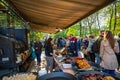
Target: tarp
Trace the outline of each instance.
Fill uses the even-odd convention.
[[[38,31],[50,33],[54,33],[59,32],[55,29],[57,28],[61,29],[65,29],[69,27],[79,21],[95,12],[111,3],[116,0],[6,0],[9,4],[22,18],[28,22],[30,26],[33,30]]]

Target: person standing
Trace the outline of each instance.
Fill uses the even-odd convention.
[[[45,48],[46,61],[47,63],[46,68],[47,74],[49,69],[50,67],[50,72],[53,72],[53,61],[54,63],[53,56],[53,39],[51,38],[49,38],[46,43]]]
[[[78,55],[78,49],[77,42],[77,38],[75,37],[71,34],[70,37],[70,46],[69,44],[70,48],[71,57],[77,57]]]
[[[118,71],[120,71],[120,51],[119,54],[117,54],[117,58],[119,66],[118,67]],[[118,33],[118,39],[117,42],[118,40],[119,50],[120,50],[120,33]]]
[[[98,50],[95,54],[96,60],[96,62],[99,66],[100,64],[100,54],[99,56],[100,52],[100,46],[101,42],[103,39],[104,34],[104,30],[102,30],[99,32],[99,36],[97,40],[96,39],[97,43],[96,41],[97,44]]]
[[[86,35],[82,40],[82,46],[86,47],[87,50],[87,48],[89,43],[88,38]]]
[[[32,40],[30,43],[30,47],[31,53],[30,58],[34,61],[36,57],[34,46],[34,44]]]
[[[89,39],[88,42],[89,40],[88,46],[86,50],[87,52],[90,56],[90,60],[93,62],[95,62],[95,53],[92,52],[91,48],[93,44],[95,41],[94,36],[93,35],[89,35]]]
[[[100,62],[101,67],[105,68],[104,69],[103,72],[110,74],[114,76],[115,76],[115,69],[119,68],[118,67],[118,63],[117,58],[115,53],[118,53],[119,52],[119,48],[118,43],[114,38],[114,37],[111,31],[108,30],[104,32],[104,38],[101,42],[100,50],[101,64]]]
[[[70,53],[70,37],[68,35],[66,38],[66,44],[67,52]]]
[[[37,65],[40,66],[41,61],[41,57],[42,47],[43,47],[41,42],[40,41],[39,37],[38,39],[37,37],[35,44],[34,42],[34,47],[37,59]]]
[[[78,51],[80,51],[81,50],[82,42],[81,38],[78,38],[77,43],[78,47]]]
[[[104,30],[102,30],[99,32],[99,36],[93,44],[91,48],[92,51],[95,55],[95,63],[99,65],[100,65],[100,46],[101,42],[103,39],[104,34]]]

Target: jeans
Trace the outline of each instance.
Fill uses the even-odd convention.
[[[95,53],[95,60],[96,64],[100,65],[100,55],[97,53]]]
[[[37,53],[36,52],[37,60],[37,64],[40,64],[41,62],[41,52]]]
[[[113,76],[117,75],[115,74],[115,70],[104,69],[103,72],[104,72]]]
[[[90,52],[89,51],[90,56],[90,60],[93,62],[95,62],[95,54]]]

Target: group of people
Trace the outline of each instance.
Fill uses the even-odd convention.
[[[54,39],[50,38],[44,41],[44,45],[43,45],[41,40],[40,42],[40,38],[36,38],[36,40],[32,46],[32,52],[36,52],[35,53],[37,60],[37,65],[40,66],[41,66],[41,54],[43,50],[43,48],[45,48],[44,51],[45,49],[46,61],[46,65],[47,63],[46,68],[47,72],[50,70],[51,73],[53,70],[53,61],[54,63],[53,55],[54,51],[53,53],[53,40]]]
[[[95,40],[93,35],[90,35],[88,38],[88,46],[84,45],[86,46],[83,45],[82,50],[81,50],[84,55],[85,55],[84,57],[89,60],[98,64],[103,68],[104,68],[103,72],[110,74],[114,76],[115,76],[116,72],[115,74],[115,70],[119,67],[120,63],[120,58],[119,60],[120,56],[119,57],[120,53],[120,34],[119,32],[118,37],[119,37],[117,41],[114,37],[114,36],[111,31],[107,30],[106,31],[102,30],[101,29],[98,39]]]
[[[71,54],[69,55],[72,57],[76,57],[80,55],[84,55],[85,56],[81,56],[79,57],[85,58],[100,65],[100,66],[104,68],[104,70],[103,71],[109,74],[114,75],[115,75],[115,69],[117,69],[119,65],[118,63],[120,63],[119,55],[120,51],[119,52],[120,48],[120,33],[119,36],[118,34],[119,38],[118,40],[114,39],[114,36],[111,31],[107,30],[106,31],[102,30],[101,29],[99,37],[96,40],[93,35],[88,35],[90,36],[79,39],[72,35],[72,34],[65,39],[60,37],[54,41],[52,38],[48,38],[45,42],[43,46],[39,39],[40,38],[37,38],[35,44],[34,42],[34,47],[37,58],[37,65],[41,66],[40,65],[41,60],[40,56],[41,57],[42,48],[44,47],[46,57],[46,61],[47,63],[46,67],[47,73],[49,69],[51,73],[53,70],[54,58],[53,60],[54,49],[54,45],[57,45],[57,48],[62,49],[60,48],[65,47],[67,48],[67,52]]]
[[[71,36],[67,36],[65,40],[65,38],[58,37],[60,38],[56,39],[55,43],[57,46],[57,48],[62,49],[60,48],[66,47],[67,48],[67,52],[70,53],[71,53],[71,57],[75,57],[78,56],[78,53],[80,49],[81,45],[81,40],[76,38],[76,37],[71,34],[69,35]]]

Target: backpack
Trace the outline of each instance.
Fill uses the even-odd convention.
[[[94,53],[99,53],[99,48],[96,40],[92,45],[91,47],[91,51]]]

